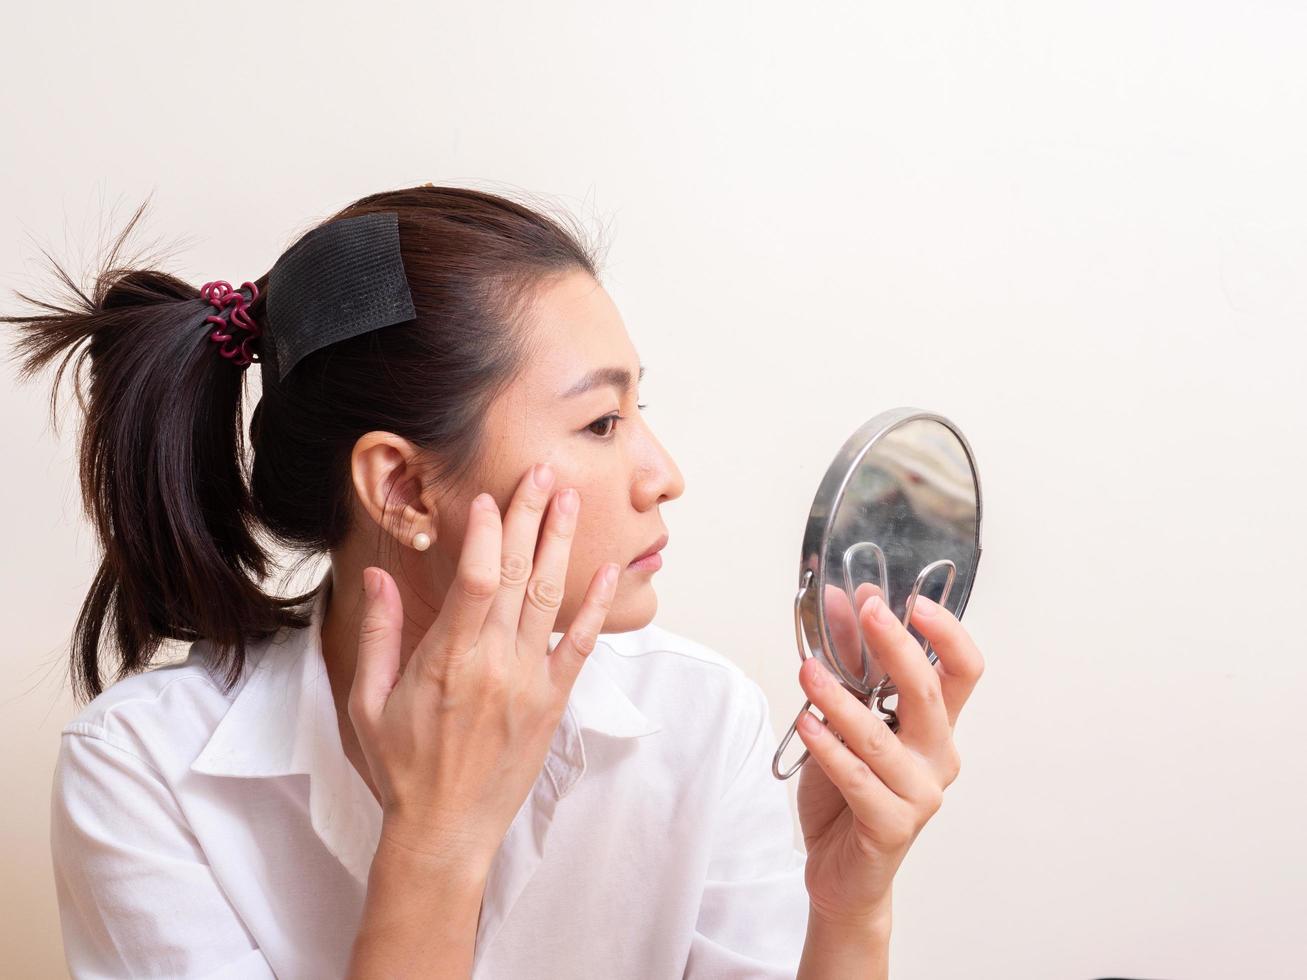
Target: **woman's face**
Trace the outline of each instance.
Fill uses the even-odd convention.
[[[492,493],[504,514],[524,475],[538,462],[548,462],[556,473],[552,493],[572,486],[580,495],[580,505],[556,631],[566,630],[599,566],[612,560],[620,566],[618,585],[603,632],[635,630],[651,621],[658,605],[652,583],[654,572],[627,567],[668,532],[659,505],[680,496],[685,486],[680,471],[644,421],[638,407],[641,364],[616,307],[602,286],[586,273],[577,271],[552,280],[538,289],[526,324],[535,350],[518,376],[493,404],[485,420],[485,460],[479,485],[467,485],[440,501],[435,545],[441,563],[451,573],[456,568],[470,502],[481,491]]]

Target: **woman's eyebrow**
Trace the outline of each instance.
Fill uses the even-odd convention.
[[[559,396],[565,399],[575,397],[602,385],[611,385],[621,394],[629,390],[632,384],[631,374],[629,370],[619,367],[606,367],[592,370]],[[640,365],[637,380],[642,380],[646,371],[645,365]]]

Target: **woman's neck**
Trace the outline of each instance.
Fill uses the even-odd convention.
[[[350,718],[348,704],[357,668],[358,644],[364,609],[362,573],[366,565],[360,564],[352,568],[347,563],[333,558],[329,587],[321,629],[322,653],[333,697],[342,747],[348,758],[380,803],[380,798]],[[400,672],[404,669],[412,652],[434,618],[424,601],[407,593],[401,584],[400,589],[404,610],[402,634],[400,640]]]

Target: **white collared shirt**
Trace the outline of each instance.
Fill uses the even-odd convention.
[[[64,728],[51,791],[51,844],[66,957],[73,977],[327,978],[344,976],[364,903],[368,873],[381,828],[381,807],[343,751],[320,644],[329,569],[320,582],[311,625],[250,645],[247,668],[231,693],[223,695],[205,640],[192,643],[187,660],[118,681],[90,703]],[[475,947],[476,978],[767,978],[795,976],[806,932],[808,902],[803,880],[804,855],[794,847],[788,793],[769,768],[776,743],[763,690],[734,664],[708,648],[652,624],[634,632],[604,635],[580,673],[540,774],[504,837],[487,879]]]

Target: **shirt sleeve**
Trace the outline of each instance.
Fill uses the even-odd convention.
[[[52,784],[50,841],[66,960],[72,978],[170,977],[221,980],[228,978],[274,978],[273,972],[224,894],[166,782],[148,763],[99,734],[64,732]]]
[[[712,851],[694,935],[684,975],[687,980],[752,980],[796,977],[806,935],[809,904],[804,878],[806,855],[794,846],[790,799],[784,782],[777,780],[770,769],[777,742],[772,729],[765,694],[755,681],[746,678],[749,696],[745,700],[737,736],[747,748],[723,796],[714,826]]]

